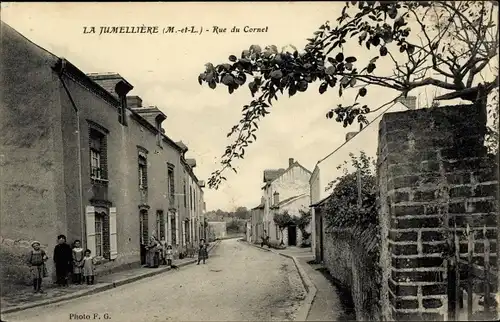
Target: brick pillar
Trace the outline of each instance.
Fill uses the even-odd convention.
[[[462,105],[385,114],[380,124],[379,136],[378,167],[380,219],[382,238],[382,249],[380,259],[383,273],[381,298],[383,318],[389,320],[418,320],[425,319],[440,320],[447,319],[448,304],[446,262],[442,255],[447,249],[447,232],[464,231],[468,222],[472,229],[477,229],[476,238],[484,238],[479,231],[486,225],[493,246],[490,263],[497,265],[496,253],[497,219],[494,207],[496,198],[497,174],[494,170],[495,162],[487,160],[486,151],[483,145],[485,129],[484,107],[472,105]],[[467,238],[461,235],[460,252],[465,256],[467,249]],[[484,256],[477,252],[475,259],[479,264]],[[476,251],[481,252],[478,248],[479,239],[476,243]]]

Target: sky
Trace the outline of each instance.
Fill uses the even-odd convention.
[[[232,126],[238,123],[242,107],[252,99],[246,85],[230,96],[224,86],[214,90],[198,84],[197,78],[207,62],[223,63],[231,53],[238,55],[254,43],[263,47],[274,44],[279,48],[291,44],[300,49],[324,21],[336,21],[345,2],[289,2],[249,3],[239,2],[217,3],[16,3],[2,3],[1,19],[33,42],[60,57],[64,57],[86,73],[105,72],[118,72],[135,87],[130,94],[141,96],[144,105],[155,105],[168,116],[163,124],[167,135],[175,141],[181,140],[190,148],[187,157],[197,159],[195,173],[200,180],[206,180],[218,166],[225,147],[229,142],[226,135]],[[217,190],[205,189],[206,210],[222,209],[230,211],[239,206],[253,208],[260,203],[263,170],[269,168],[287,168],[289,158],[293,158],[312,172],[316,163],[344,142],[346,133],[355,129],[345,129],[339,124],[324,117],[328,110],[352,96],[339,99],[337,91],[328,91],[322,95],[318,95],[319,84],[314,84],[308,91],[290,98],[285,96],[272,106],[272,113],[261,121],[256,141],[247,149],[245,159],[236,163],[238,173],[228,173],[226,182]],[[268,27],[266,33],[184,34],[83,34],[84,27],[117,26],[139,26],[179,27],[211,28],[215,26],[230,29],[234,26]],[[377,93],[367,96],[368,103],[377,107],[397,95],[381,88]]]

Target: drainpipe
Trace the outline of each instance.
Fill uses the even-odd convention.
[[[83,188],[82,171],[81,148],[81,142],[80,119],[80,115],[79,110],[76,105],[70,92],[62,76],[65,70],[66,65],[67,61],[63,58],[60,58],[57,72],[60,80],[66,92],[74,110],[76,115],[77,123],[77,148],[78,170],[78,175],[80,195],[80,210],[81,232],[81,239],[86,241],[85,235],[86,229],[85,224],[85,220],[83,198]]]

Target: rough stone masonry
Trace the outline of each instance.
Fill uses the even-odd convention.
[[[498,178],[495,162],[488,158],[484,144],[484,137],[486,126],[485,107],[478,104],[441,107],[386,114],[380,124],[379,139],[378,172],[380,192],[380,219],[382,238],[381,264],[383,268],[382,289],[382,313],[384,318],[390,320],[443,320],[448,318],[448,305],[446,265],[443,255],[447,249],[447,226],[452,231],[463,232],[468,223],[475,232],[474,262],[481,265],[484,260],[483,238],[491,239],[491,264],[497,266],[496,251],[497,221],[496,209]],[[460,245],[461,256],[467,256],[467,239],[461,236]],[[482,233],[486,226],[486,236]]]

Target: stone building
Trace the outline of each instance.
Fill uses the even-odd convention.
[[[176,143],[166,135],[162,125],[168,117],[156,107],[144,106],[139,96],[126,96],[134,87],[117,73],[86,74],[64,58],[60,58],[31,42],[2,21],[1,44],[2,51],[1,80],[2,92],[0,126],[1,195],[0,224],[2,264],[7,257],[20,260],[9,261],[10,265],[2,265],[2,280],[12,279],[23,264],[20,256],[34,239],[39,240],[51,256],[58,234],[65,234],[70,242],[79,238],[100,260],[99,270],[109,270],[119,266],[135,264],[143,260],[143,246],[154,232],[159,237],[165,237],[177,248],[185,245],[184,233],[187,229],[199,231],[199,226],[186,227],[181,224],[188,218],[193,218],[192,223],[198,223],[201,212],[189,213],[182,197],[186,173],[193,179],[197,210],[204,205],[202,188],[193,172],[193,162],[185,159],[186,146]]]
[[[260,243],[264,234],[264,219],[263,221],[264,216],[265,200],[264,196],[261,197],[261,202],[258,206],[251,209],[251,218],[250,222],[251,228],[251,243]]]
[[[287,169],[265,169],[263,178],[264,184],[262,188],[264,205],[262,222],[263,226],[271,240],[279,240],[279,231],[274,222],[273,218],[274,214],[279,208],[273,209],[274,206],[278,206],[280,201],[291,200],[297,198],[302,198],[304,195],[309,196],[310,192],[309,180],[312,173],[293,159],[293,158],[289,158],[289,163]],[[298,213],[298,209],[291,209],[289,206],[287,209],[291,215]],[[296,205],[300,208],[304,208],[300,205]],[[303,206],[307,205],[306,201]]]

